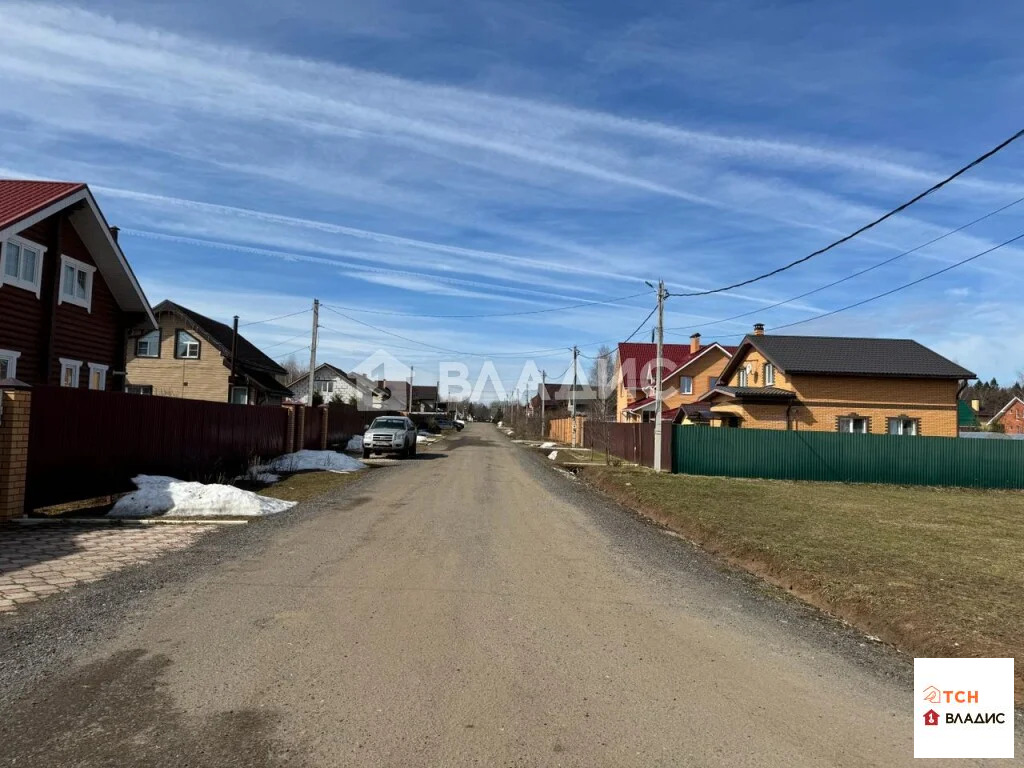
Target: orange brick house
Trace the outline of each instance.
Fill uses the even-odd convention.
[[[1024,400],[1020,397],[1014,397],[998,412],[986,424],[991,427],[997,426],[1001,427],[1003,432],[1007,434],[1024,434]]]
[[[958,392],[976,375],[913,340],[891,339],[766,335],[759,323],[753,335],[747,335],[721,374],[721,383],[699,399],[710,406],[713,426],[905,435],[957,437]]]
[[[663,420],[706,422],[710,415],[709,407],[698,402],[700,396],[716,386],[718,379],[736,348],[724,346],[716,342],[702,346],[700,334],[696,333],[691,336],[689,345],[675,344],[663,344]],[[615,370],[616,392],[616,422],[643,422],[654,419],[657,345],[652,343],[619,343]]]

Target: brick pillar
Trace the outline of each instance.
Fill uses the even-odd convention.
[[[296,408],[296,413],[294,447],[296,451],[304,449],[305,442],[304,438],[305,432],[305,426],[306,406],[298,405]]]
[[[326,450],[328,443],[329,408],[325,405],[320,407],[321,413],[321,431],[320,450]]]
[[[293,453],[295,449],[295,426],[296,418],[295,414],[296,408],[290,405],[284,406],[287,412],[287,421],[285,441],[285,454]]]
[[[9,380],[0,391],[0,483],[0,521],[23,516],[25,512],[25,498],[28,456],[29,423],[31,403],[31,392],[26,385]]]

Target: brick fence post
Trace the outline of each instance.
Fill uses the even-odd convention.
[[[31,406],[31,392],[27,385],[15,380],[5,380],[0,386],[0,450],[0,521],[24,516],[28,458],[29,423]]]
[[[320,450],[326,450],[328,445],[329,410],[327,405],[320,406],[321,412],[321,429]]]
[[[296,405],[296,412],[294,446],[295,451],[303,450],[305,446],[305,426],[306,406],[302,405]]]
[[[284,406],[287,412],[287,421],[285,439],[285,448],[284,453],[287,454],[293,453],[295,449],[295,413],[296,407],[291,405]]]

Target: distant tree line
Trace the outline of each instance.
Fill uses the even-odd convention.
[[[1014,397],[1024,398],[1024,372],[1018,374],[1016,382],[1008,386],[1001,386],[995,377],[988,381],[978,381],[967,387],[962,394],[961,399],[969,402],[975,400],[980,400],[980,409],[982,413],[993,414],[997,412],[1009,401]]]

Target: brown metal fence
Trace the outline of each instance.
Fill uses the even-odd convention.
[[[586,431],[585,447],[591,448],[596,452],[605,452],[629,462],[649,467],[654,467],[654,423],[636,423],[592,422]],[[662,436],[662,467],[667,470],[671,465],[672,425],[664,424]]]
[[[132,477],[138,474],[163,474],[185,479],[209,479],[240,474],[254,457],[269,458],[286,452],[288,421],[286,408],[245,406],[193,400],[55,387],[39,387],[32,389],[26,498],[27,509],[133,490]]]
[[[343,446],[353,435],[361,435],[364,431],[364,427],[371,422],[376,414],[360,411],[356,406],[342,403],[333,403],[328,406],[328,431],[327,442],[328,446]]]
[[[305,413],[303,422],[304,426],[304,435],[302,443],[300,447],[311,450],[320,450],[323,444],[322,440],[324,432],[323,417],[323,410],[327,406],[296,406],[304,409]]]

